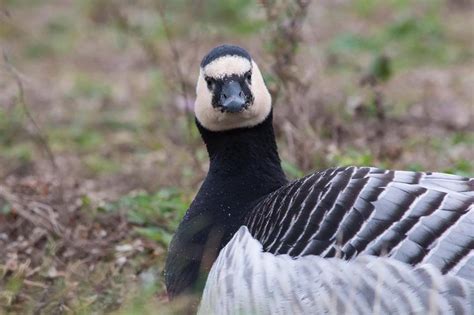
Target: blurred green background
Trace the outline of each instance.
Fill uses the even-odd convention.
[[[298,177],[314,169],[338,165],[368,165],[399,169],[439,171],[472,176],[474,165],[474,2],[466,0],[374,0],[302,1],[200,0],[196,1],[28,0],[0,0],[0,46],[3,55],[0,65],[0,313],[95,313],[114,312],[131,314],[176,312],[176,306],[167,305],[160,273],[171,236],[207,171],[207,155],[193,122],[192,108],[200,58],[217,44],[235,43],[248,49],[261,68],[274,99],[275,125],[284,168],[290,178]]]

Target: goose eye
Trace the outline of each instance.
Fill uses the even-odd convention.
[[[209,77],[205,77],[205,80],[207,84],[207,86],[210,90],[213,89],[214,85],[214,81],[213,79]]]
[[[252,74],[253,73],[250,72],[246,73],[245,78],[248,82],[249,84],[251,82]]]

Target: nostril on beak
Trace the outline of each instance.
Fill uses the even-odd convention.
[[[230,81],[223,84],[220,99],[220,105],[225,112],[230,112],[234,113],[239,112],[245,109],[246,98],[245,97],[245,93],[243,92],[239,83],[235,81]]]

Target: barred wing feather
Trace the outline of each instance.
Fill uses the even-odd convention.
[[[399,261],[414,265],[425,263],[432,264],[444,273],[454,273],[474,281],[474,179],[440,173],[428,173],[405,171],[389,171],[365,167],[343,167],[317,172],[287,185],[269,195],[259,202],[251,212],[246,215],[245,222],[250,232],[263,246],[264,251],[279,254],[288,254],[293,257],[309,255],[319,255],[323,257],[332,257],[336,256],[347,259],[363,254],[391,257]]]

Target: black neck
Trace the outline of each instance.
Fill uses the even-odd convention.
[[[257,126],[217,132],[211,131],[205,128],[197,121],[197,125],[208,151],[210,159],[209,171],[199,191],[179,227],[170,246],[165,274],[169,296],[173,297],[197,286],[200,292],[201,286],[197,284],[200,271],[204,273],[210,268],[219,251],[230,239],[242,223],[243,217],[256,201],[260,198],[284,185],[287,180],[281,167],[276,145],[272,121],[272,112],[268,117]]]
[[[251,201],[276,189],[286,182],[285,176],[280,163],[272,122],[272,111],[262,123],[250,128],[242,128],[226,131],[215,132],[204,128],[197,120],[197,126],[206,145],[210,160],[210,166],[206,181],[217,181],[220,188],[225,190],[229,194],[222,197],[226,199],[244,201]],[[239,193],[239,199],[234,195]]]

